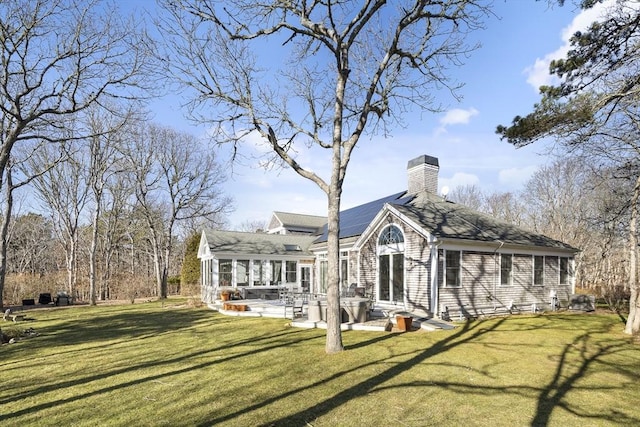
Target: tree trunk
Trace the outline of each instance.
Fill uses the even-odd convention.
[[[92,227],[92,235],[89,254],[89,299],[92,306],[96,305],[96,258],[98,235],[98,225],[100,214],[100,205],[98,193],[96,191],[96,199],[98,200],[94,211]]]
[[[329,354],[340,352],[344,350],[341,333],[341,314],[339,284],[339,259],[340,255],[339,246],[339,217],[341,194],[341,187],[339,184],[339,164],[334,163],[331,184],[328,195],[328,278],[327,301],[327,325],[326,344],[325,351]]]
[[[76,278],[76,267],[77,261],[76,256],[77,246],[76,237],[70,235],[69,247],[68,247],[66,256],[67,260],[67,285],[68,291],[70,296],[73,296],[75,290]]]
[[[3,304],[4,288],[6,274],[8,233],[10,220],[12,214],[13,198],[11,168],[6,168],[6,180],[5,184],[6,188],[6,196],[4,214],[1,220],[0,229],[0,310],[4,310]]]
[[[107,240],[103,263],[103,271],[101,277],[101,284],[100,299],[104,301],[111,298],[110,294],[111,266],[113,257],[113,253],[111,240],[108,236],[106,239]]]
[[[156,282],[158,297],[162,299],[166,297],[165,293],[163,293],[163,267],[159,247],[158,249],[157,239],[154,238],[153,249],[153,258],[154,270],[156,278]]]
[[[165,299],[168,295],[168,281],[170,262],[171,262],[172,248],[171,238],[169,235],[165,251],[163,263],[162,285],[161,288],[161,294]]]
[[[629,304],[629,313],[624,332],[627,334],[636,334],[640,329],[640,295],[638,287],[637,257],[638,249],[637,227],[638,207],[638,201],[640,197],[640,177],[638,177],[635,184],[633,195],[631,201],[631,216],[629,226],[629,288],[631,292]]]

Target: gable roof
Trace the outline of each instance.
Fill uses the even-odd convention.
[[[304,256],[311,255],[309,248],[316,236],[290,234],[292,235],[258,233],[228,231],[210,230],[204,230],[203,235],[211,252],[216,253],[250,254],[261,255],[300,255]]]
[[[463,205],[448,201],[436,195],[423,191],[407,203],[390,203],[396,210],[410,220],[440,239],[458,239],[485,242],[500,242],[506,244],[526,246],[533,246],[573,251],[578,251],[569,245],[543,235],[531,232],[508,222],[474,210]]]
[[[274,211],[269,227],[270,230],[282,227],[293,232],[303,230],[312,230],[317,232],[321,231],[322,227],[327,224],[327,218],[322,216],[292,213],[278,211]]]
[[[371,222],[387,203],[392,203],[395,205],[402,205],[409,202],[413,196],[405,197],[406,191],[395,193],[389,196],[360,205],[340,212],[340,229],[339,238],[342,239],[361,235],[366,229]],[[322,233],[314,243],[326,242],[328,238],[328,228],[326,224],[323,228]]]

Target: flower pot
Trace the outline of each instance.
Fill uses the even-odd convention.
[[[401,331],[411,331],[412,323],[412,317],[408,316],[396,316],[397,328]]]

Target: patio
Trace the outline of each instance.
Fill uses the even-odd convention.
[[[300,328],[315,328],[326,329],[326,321],[317,319],[314,315],[309,320],[309,302],[304,302],[302,310],[302,316],[293,318],[293,304],[280,300],[248,299],[244,300],[220,301],[208,305],[209,308],[227,316],[250,317],[262,317],[292,319],[291,325]],[[428,317],[425,313],[409,312],[399,308],[393,308],[373,305],[371,309],[367,320],[363,322],[346,321],[341,324],[341,330],[384,331],[390,331],[397,327],[397,317],[411,317],[412,330],[417,329],[431,331],[455,328],[453,324],[441,320]]]

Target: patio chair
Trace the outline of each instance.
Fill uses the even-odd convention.
[[[293,299],[293,307],[292,316],[294,319],[298,317],[303,317],[303,305],[304,303],[302,299]]]
[[[356,295],[355,290],[356,292],[357,285],[356,283],[352,283],[349,287],[346,293],[346,297],[355,297]]]

